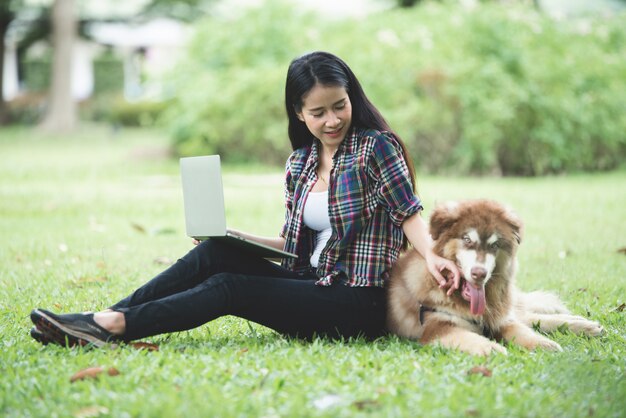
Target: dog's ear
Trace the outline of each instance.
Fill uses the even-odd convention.
[[[510,208],[506,208],[504,216],[506,222],[511,229],[514,237],[518,245],[521,243],[523,232],[523,223],[518,215]]]
[[[445,230],[452,226],[452,224],[458,220],[459,212],[459,203],[457,202],[451,201],[436,207],[430,217],[430,234],[433,240],[437,240]]]

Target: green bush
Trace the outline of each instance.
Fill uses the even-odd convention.
[[[145,101],[129,102],[120,94],[100,94],[82,105],[81,110],[81,116],[85,119],[89,120],[106,122],[116,126],[141,127],[153,126],[159,123],[161,115],[165,110],[169,103],[165,101]]]
[[[27,92],[21,94],[16,98],[8,102],[9,118],[12,123],[24,125],[33,125],[40,121],[43,116],[45,110],[46,94],[42,92]]]
[[[47,59],[29,59],[22,62],[23,80],[25,90],[29,92],[43,92],[48,90],[51,78],[51,61]]]
[[[167,102],[146,101],[134,102],[130,102],[123,100],[119,100],[111,107],[109,115],[109,121],[115,125],[128,126],[153,126],[157,124],[160,116],[167,106]]]
[[[122,60],[109,53],[106,53],[93,61],[94,77],[94,90],[93,94],[97,96],[103,93],[119,93],[123,91],[124,85],[124,65]]]
[[[340,21],[324,19],[272,3],[249,11],[237,18],[212,17],[200,22],[186,58],[172,78],[178,96],[168,118],[178,153],[186,155],[216,152],[231,160],[282,163],[289,151],[283,103],[284,80],[289,60],[305,52],[320,49],[338,54],[351,65],[370,97],[405,141],[421,171],[444,173],[495,173],[509,175],[537,175],[567,171],[615,169],[626,158],[626,61],[622,58],[626,42],[626,15],[555,22],[530,8],[486,4],[469,11],[457,6],[428,3],[412,9],[396,9],[359,20]]]
[[[94,80],[94,95],[99,95],[103,93],[117,93],[123,90],[124,75],[123,62],[108,52],[93,60]],[[51,80],[51,59],[45,59],[37,58],[35,59],[26,59],[22,61],[23,79],[25,90],[29,92],[44,92],[48,91]]]

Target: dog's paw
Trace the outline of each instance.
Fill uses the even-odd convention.
[[[592,337],[600,336],[604,331],[603,327],[597,322],[588,320],[579,316],[579,319],[569,322],[566,325],[568,329],[572,332],[577,334],[581,334]]]
[[[493,353],[499,353],[507,356],[507,349],[503,346],[493,341],[488,340],[468,347],[458,347],[462,350],[472,355],[481,356],[487,356]]]
[[[550,351],[555,351],[562,352],[563,350],[561,346],[556,342],[547,338],[542,338],[537,345],[536,348],[539,348]]]
[[[481,356],[487,356],[493,353],[507,354],[507,349],[500,344],[483,336],[465,329],[453,328],[446,333],[435,340],[428,343],[437,344],[449,349],[455,349],[472,355]]]
[[[530,350],[541,349],[551,351],[563,351],[562,347],[556,342],[548,338],[538,335],[531,338],[526,339],[523,341],[516,341],[521,345]]]

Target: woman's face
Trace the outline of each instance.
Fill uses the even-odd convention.
[[[352,118],[352,109],[350,100],[347,92],[344,87],[338,86],[324,86],[317,83],[303,98],[303,104],[301,112],[297,113],[298,118],[305,123],[307,127],[314,136],[320,140],[324,147],[332,151],[336,150],[344,139],[350,127]]]

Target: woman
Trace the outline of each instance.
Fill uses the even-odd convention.
[[[430,272],[450,294],[459,284],[459,273],[454,263],[434,255],[425,223],[420,216],[421,202],[414,192],[414,172],[404,145],[366,96],[352,71],[340,58],[326,52],[314,52],[293,60],[286,76],[285,103],[289,122],[288,131],[293,151],[287,162],[285,187],[286,207],[285,223],[279,237],[273,238],[238,234],[299,255],[296,260],[283,260],[282,267],[263,259],[242,254],[221,243],[209,240],[200,243],[181,259],[126,298],[102,312],[59,315],[37,308],[30,315],[36,326],[30,333],[35,339],[69,346],[91,344],[99,346],[116,341],[128,341],[158,334],[191,329],[224,315],[234,315],[259,323],[285,335],[305,338],[320,335],[336,338],[364,337],[373,338],[383,335],[386,314],[384,286],[390,269],[407,240],[427,261]]]

